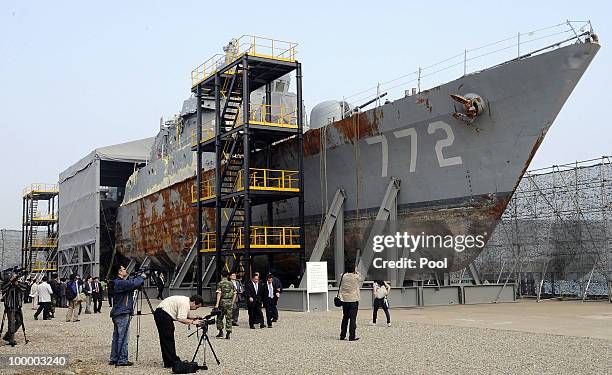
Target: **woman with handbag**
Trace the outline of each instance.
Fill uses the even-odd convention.
[[[387,298],[391,289],[390,284],[385,281],[380,280],[376,280],[373,285],[373,294],[374,298],[373,303],[373,325],[377,325],[376,324],[378,309],[382,308],[386,316],[387,326],[391,326],[388,300]]]
[[[347,268],[351,271],[343,274],[340,281],[338,294],[337,298],[340,299],[343,311],[343,316],[341,326],[340,340],[346,339],[347,327],[348,324],[349,337],[349,341],[355,341],[360,339],[356,337],[356,321],[360,297],[360,287],[363,280],[355,265]]]

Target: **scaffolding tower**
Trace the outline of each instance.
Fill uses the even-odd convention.
[[[528,172],[523,177],[484,251],[475,261],[483,278],[493,282],[516,282],[519,286],[519,293],[526,296],[545,297],[577,297],[584,300],[587,296],[600,296],[608,294],[611,299],[612,263],[612,228],[609,223],[612,213],[612,162],[610,157],[604,156],[600,158],[554,166]]]
[[[22,250],[21,265],[28,273],[42,275],[57,270],[58,226],[58,216],[57,211],[59,195],[58,185],[42,184],[36,183],[24,188],[22,198]]]
[[[192,201],[197,208],[197,245],[198,253],[197,268],[198,292],[202,293],[203,255],[214,255],[218,279],[223,268],[237,272],[249,279],[252,272],[253,256],[268,255],[270,263],[274,253],[297,253],[302,275],[305,267],[304,226],[303,121],[301,65],[296,59],[296,43],[251,36],[243,36],[233,40],[224,48],[225,54],[216,55],[192,71],[192,90],[196,98],[196,117],[197,137],[193,150],[197,153],[196,180]],[[294,71],[296,79],[297,102],[295,106],[276,105],[272,103],[272,82]],[[295,164],[289,169],[272,169],[271,148],[276,143],[293,137],[297,139],[295,146]],[[274,226],[272,203],[288,199],[298,199],[298,216],[294,218],[291,226]],[[202,124],[202,97],[215,98],[215,117],[210,123]],[[204,152],[215,153],[215,175],[205,180],[202,168],[202,156]],[[267,205],[267,225],[253,225],[252,214],[253,207]],[[203,231],[203,209],[215,207],[214,231]],[[265,103],[251,103],[251,92],[265,87]]]

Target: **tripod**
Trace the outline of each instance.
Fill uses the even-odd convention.
[[[208,325],[206,320],[202,323],[206,325],[202,327],[202,334],[200,338],[192,359],[192,362],[195,362],[196,357],[200,347],[201,347],[205,339],[216,361],[217,365],[220,365],[220,361],[217,356],[214,350],[210,341],[207,333],[208,329]],[[204,345],[203,352],[204,359],[203,366],[198,367],[199,369],[206,370],[208,369],[206,362],[206,348]],[[199,331],[199,327],[197,327],[195,332],[187,336],[190,337],[194,334],[197,334]]]
[[[137,309],[136,313],[137,317],[137,322],[136,324],[137,328],[136,333],[137,331],[136,338],[136,355],[135,359],[138,360],[139,346],[140,333],[141,327],[141,322],[140,318],[142,314],[143,299],[146,299],[152,315],[153,311],[152,305],[148,296],[145,289],[141,286],[134,290],[133,298],[135,306]],[[128,327],[131,322],[133,315],[130,315],[128,323]],[[125,334],[127,335],[127,329]]]

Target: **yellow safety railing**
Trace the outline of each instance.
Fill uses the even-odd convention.
[[[255,56],[290,62],[296,61],[297,43],[249,35],[240,36],[235,43],[237,46],[237,57],[245,53],[250,55]]]
[[[202,233],[202,243],[201,252],[215,252],[216,250],[216,233],[214,232],[204,232],[206,233]]]
[[[252,226],[251,229],[250,248],[268,249],[275,248],[299,248],[299,227],[281,227],[259,226]],[[239,233],[238,248],[244,248],[244,236],[243,234],[244,228],[240,228]]]
[[[58,216],[57,213],[53,213],[44,215],[37,214],[37,215],[33,217],[33,221],[56,221],[58,220]]]
[[[44,261],[37,261],[32,264],[32,271],[52,271],[57,270],[57,262],[55,261],[48,262]]]
[[[250,168],[249,184],[249,188],[255,190],[280,191],[295,192],[299,192],[299,184],[298,171],[294,170],[265,169],[259,168]],[[239,170],[236,186],[236,190],[244,190],[244,185],[243,170]]]
[[[215,131],[212,129],[207,129],[209,128],[205,129],[202,129],[202,134],[201,143],[205,142],[215,137]],[[196,147],[197,143],[197,129],[192,129],[191,132],[191,145]]]
[[[206,180],[201,183],[201,200],[206,200],[211,198],[215,196],[215,177],[210,179]],[[195,184],[191,186],[192,203],[197,203],[197,193],[196,186]]]
[[[240,37],[231,41],[226,54],[216,54],[195,68],[191,73],[192,87],[196,86],[207,78],[213,75],[224,67],[237,59],[244,54],[283,61],[290,62],[296,61],[296,52],[297,43],[290,42],[268,38],[246,35]],[[233,74],[234,70],[224,72],[226,74]]]
[[[58,184],[49,184],[35,183],[28,186],[23,189],[23,196],[27,195],[31,193],[59,193]]]
[[[250,104],[249,123],[254,124],[264,125],[288,128],[297,129],[298,125],[297,124],[298,117],[297,116],[297,109],[291,106],[256,104]],[[237,122],[239,124],[243,123],[242,118],[239,118]]]
[[[58,242],[57,238],[38,238],[33,241],[32,247],[37,248],[48,248],[57,247],[58,243]]]
[[[282,227],[260,226],[251,226],[250,248],[257,249],[297,249],[300,247],[299,240],[299,227]],[[216,252],[216,232],[206,232],[201,234],[203,236],[201,252]],[[237,246],[238,249],[244,248],[244,228],[239,228]],[[230,238],[235,238],[235,234],[230,234]]]

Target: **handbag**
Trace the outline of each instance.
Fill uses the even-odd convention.
[[[344,274],[343,272],[338,288],[338,291],[336,296],[334,299],[334,305],[337,307],[341,307],[343,304],[342,300],[339,297],[340,289],[342,282]]]

